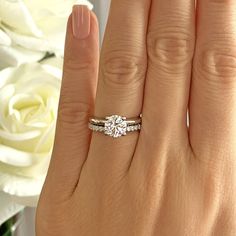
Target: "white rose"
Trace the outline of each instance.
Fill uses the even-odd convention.
[[[79,3],[88,5],[91,10],[93,5],[87,0],[33,0],[0,0],[0,69],[10,66],[16,66],[22,63],[37,61],[43,58],[46,52],[52,52],[58,55],[63,55],[63,51],[67,19],[71,11],[73,5]]]
[[[45,177],[50,159],[54,139],[57,113],[58,103],[62,76],[61,63],[52,63],[47,61],[42,64],[37,63],[23,64],[16,68],[8,68],[0,71],[0,190],[13,196],[26,200],[36,197],[37,198],[40,193]],[[59,65],[57,67],[48,64],[49,63]]]

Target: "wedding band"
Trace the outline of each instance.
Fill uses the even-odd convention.
[[[122,136],[126,136],[128,132],[140,131],[141,127],[141,114],[139,117],[135,118],[131,118],[129,119],[125,117],[117,115],[113,115],[103,118],[98,118],[96,117],[90,118],[88,127],[93,131],[97,132],[101,132],[105,134],[114,138],[118,138]]]

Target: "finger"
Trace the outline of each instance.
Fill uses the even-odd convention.
[[[190,137],[193,150],[196,156],[203,158],[206,162],[213,157],[212,163],[222,165],[216,159],[224,160],[223,156],[229,156],[230,153],[236,155],[236,140],[235,136],[236,132],[236,82],[235,78],[236,74],[236,33],[235,29],[236,15],[236,2],[232,0],[200,0],[198,3],[198,25],[197,30],[198,38],[196,48],[196,53],[194,61],[194,70],[191,94],[190,113]]]
[[[65,198],[72,193],[77,184],[82,166],[87,156],[91,134],[87,127],[88,118],[94,106],[95,93],[96,91],[99,47],[98,42],[98,24],[95,14],[89,10],[86,6],[74,6],[72,15],[69,19],[68,24],[65,49],[64,70],[59,107],[56,134],[52,158],[47,179],[49,185],[58,190],[53,193],[59,193],[60,197]]]
[[[153,155],[154,151],[161,151],[160,147],[174,150],[180,144],[188,144],[188,135],[186,122],[190,83],[192,62],[195,40],[195,7],[194,0],[157,0],[152,2],[152,6],[150,16],[147,40],[148,50],[148,68],[146,81],[143,114],[143,128],[140,137],[139,148],[136,153],[140,153],[141,165],[143,167],[143,161],[148,161],[141,158],[145,149],[145,155],[151,157],[155,156],[155,162],[160,155]],[[148,154],[149,150],[152,152],[152,154]],[[148,146],[153,148],[145,148]]]
[[[147,58],[146,51],[146,33],[148,21],[149,7],[150,1],[144,0],[132,0],[128,1],[124,0],[112,0],[111,5],[110,12],[101,55],[98,89],[95,108],[95,116],[104,117],[116,114],[130,118],[139,116],[142,108],[143,92],[145,79]],[[130,133],[125,137],[114,139],[99,133],[94,133],[91,144],[90,152],[91,162],[97,166],[97,161],[112,168],[111,161],[116,167],[116,171],[124,170],[124,167],[128,165],[132,157],[138,136],[138,132],[134,133]],[[100,153],[99,158],[95,160],[98,153]]]

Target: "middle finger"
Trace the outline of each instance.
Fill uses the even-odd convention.
[[[176,153],[179,153],[179,146],[188,148],[189,144],[188,137],[187,120],[186,122],[191,76],[192,62],[195,43],[195,0],[156,0],[152,2],[147,41],[148,47],[148,67],[145,90],[143,114],[143,128],[140,137],[140,145],[138,145],[137,153],[141,153],[139,154],[142,167],[147,160],[142,158],[143,152],[150,158],[156,163],[160,163],[161,160],[156,159],[163,150],[173,153],[177,156]],[[152,147],[147,150],[147,146]],[[152,152],[148,154],[149,150]]]

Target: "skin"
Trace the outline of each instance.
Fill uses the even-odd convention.
[[[153,236],[236,236],[236,230],[236,58],[236,0],[198,0],[196,12],[194,0],[141,0],[113,0],[99,63],[98,24],[95,16],[92,12],[90,36],[80,41],[73,36],[70,16],[66,41],[64,70],[55,143],[50,167],[37,209],[36,228],[37,236],[79,235],[84,236]],[[99,133],[92,133],[87,129],[88,120],[91,115],[102,117],[113,114],[121,114],[128,117],[134,117],[143,114],[142,132],[135,132],[119,139],[114,139]],[[190,126],[186,125],[186,115],[189,108]]]

